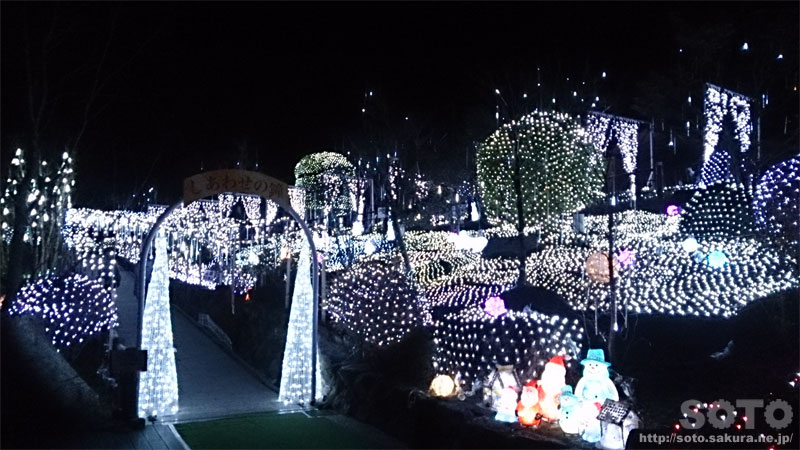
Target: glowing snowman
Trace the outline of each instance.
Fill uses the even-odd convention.
[[[580,419],[578,414],[579,400],[573,393],[572,387],[566,384],[562,389],[559,399],[560,404],[559,417],[558,421],[561,428],[564,433],[571,434],[578,434],[581,432],[580,425]]]
[[[588,349],[587,358],[580,362],[584,367],[583,376],[576,385],[575,394],[581,402],[579,412],[583,426],[582,439],[594,443],[601,439],[601,425],[597,415],[605,400],[609,398],[618,401],[619,397],[616,387],[610,379],[608,369],[611,364],[605,361],[603,349]]]
[[[511,386],[507,386],[502,390],[498,399],[495,405],[497,412],[495,418],[496,420],[506,422],[516,422],[517,418],[515,414],[517,403],[518,394],[516,389]]]
[[[541,394],[539,404],[541,408],[543,417],[546,421],[553,422],[557,421],[559,416],[558,406],[562,388],[566,385],[565,379],[566,371],[563,356],[553,356],[546,364],[540,379],[538,383]]]

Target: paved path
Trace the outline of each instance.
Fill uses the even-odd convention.
[[[165,417],[164,421],[182,421],[213,418],[258,411],[274,411],[297,408],[285,408],[277,399],[277,393],[269,388],[225,350],[217,344],[190,319],[183,313],[172,308],[172,317],[179,390],[179,413],[173,418]]]

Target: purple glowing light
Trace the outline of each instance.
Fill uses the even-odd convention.
[[[488,314],[493,317],[499,317],[507,312],[503,299],[497,296],[493,296],[488,298],[485,302],[484,307],[484,311]]]
[[[620,264],[624,266],[630,266],[634,261],[635,255],[632,251],[625,249],[617,254],[617,259]]]
[[[681,210],[679,206],[675,205],[669,205],[666,210],[666,214],[669,216],[675,216],[680,214]]]

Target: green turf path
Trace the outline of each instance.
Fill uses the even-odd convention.
[[[323,416],[317,417],[309,417],[301,413],[284,414],[264,413],[253,415],[202,422],[195,422],[174,425],[176,429],[189,447],[195,450],[204,449],[343,449],[388,448],[387,443],[363,430],[355,430],[337,423]]]

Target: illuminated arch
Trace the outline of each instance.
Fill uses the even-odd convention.
[[[177,208],[188,205],[196,200],[228,192],[256,195],[275,202],[281,207],[298,223],[305,234],[312,254],[312,287],[313,291],[312,338],[311,403],[316,400],[318,354],[317,349],[319,296],[319,269],[314,242],[312,233],[303,218],[292,208],[289,193],[289,186],[284,182],[260,173],[241,170],[218,170],[200,173],[184,180],[183,198],[173,204],[160,215],[142,242],[137,278],[138,294],[138,308],[136,348],[142,349],[143,318],[146,294],[146,263],[155,238],[160,227]],[[135,396],[135,405],[139,405],[139,375],[137,374],[137,385]]]

